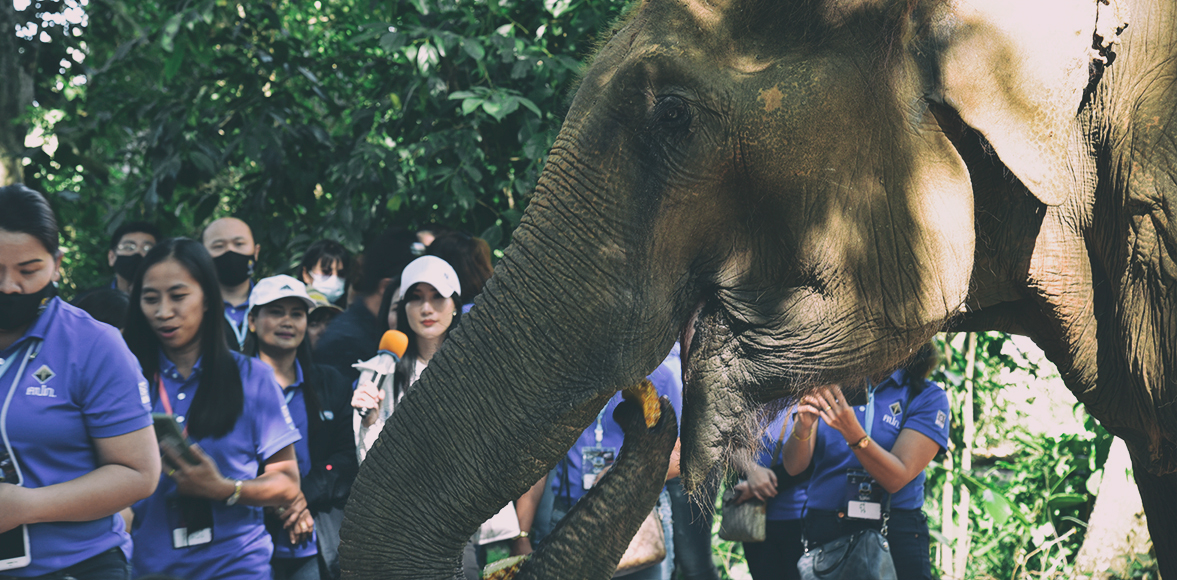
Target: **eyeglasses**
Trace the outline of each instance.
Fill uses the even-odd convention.
[[[154,247],[154,244],[145,242],[141,245],[133,241],[124,241],[117,245],[116,250],[119,253],[126,254],[130,254],[138,252],[147,253]]]

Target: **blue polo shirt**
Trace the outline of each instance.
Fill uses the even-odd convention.
[[[803,507],[807,497],[808,481],[779,491],[778,495],[769,499],[766,505],[767,509],[767,519],[773,521],[801,519]],[[787,440],[792,434],[794,425],[790,418],[795,408],[791,408],[781,413],[774,421],[769,424],[762,436],[761,451],[758,457],[758,464],[764,467],[770,467],[775,463],[780,463],[778,441]],[[780,439],[782,427],[787,420],[788,425],[784,435],[785,439]]]
[[[0,404],[9,393],[28,347],[39,338],[42,343],[40,352],[27,365],[17,381],[5,419],[5,429],[19,466],[24,488],[40,488],[76,479],[100,467],[92,440],[123,435],[151,426],[145,382],[138,363],[116,330],[57,298],[53,298],[22,338],[0,353],[8,369],[0,380]],[[5,571],[0,574],[19,577],[40,576],[62,569],[119,546],[127,557],[131,557],[131,539],[124,528],[123,519],[116,514],[88,522],[54,522],[29,525],[31,566]]]
[[[595,434],[597,423],[595,419],[577,440],[566,456],[567,461],[557,464],[556,477],[552,479],[551,487],[557,498],[569,498],[572,505],[588,491],[583,488],[582,474],[583,448],[597,445]],[[673,371],[673,364],[668,364],[664,361],[648,378],[653,384],[658,394],[669,398],[677,418],[681,420],[682,394],[681,375],[676,376]],[[617,392],[608,402],[599,417],[602,429],[602,441],[599,446],[611,447],[619,454],[624,438],[624,433],[621,427],[613,418],[613,412],[623,400],[622,392]],[[565,480],[565,466],[567,466],[567,479],[568,485],[561,489],[561,485]]]
[[[284,398],[294,424],[301,436],[294,446],[301,478],[305,479],[311,468],[311,458],[309,448],[308,416],[304,388],[304,375],[300,364],[296,359],[295,364],[296,377],[294,383],[284,389]],[[274,558],[299,558],[318,554],[316,532],[312,532],[311,537],[297,546],[290,543],[288,530],[280,529],[272,534],[275,546]]]
[[[946,392],[936,383],[924,380],[925,388],[918,394],[909,394],[912,390],[906,381],[906,371],[901,369],[879,384],[874,391],[874,420],[870,435],[874,443],[888,450],[892,449],[899,434],[899,425],[907,414],[903,427],[924,434],[938,444],[943,452],[947,447],[950,423],[949,403]],[[809,508],[834,511],[845,510],[849,491],[846,474],[848,469],[864,469],[839,432],[819,419],[813,458],[814,472],[808,488]],[[916,477],[892,497],[891,509],[918,509],[923,507],[925,474],[922,470]],[[866,405],[853,407],[860,424],[866,427]],[[905,407],[904,399],[910,399]]]
[[[173,548],[171,522],[178,520],[178,514],[169,513],[168,499],[176,496],[176,485],[172,479],[163,474],[154,495],[133,505],[135,513],[133,536],[137,547],[133,561],[136,576],[148,574],[164,574],[189,580],[218,579],[242,579],[269,580],[271,576],[270,560],[273,552],[273,543],[265,528],[262,508],[239,504],[229,507],[223,502],[210,500],[213,523],[212,542],[184,548]],[[222,475],[229,479],[250,480],[256,478],[263,463],[277,452],[301,439],[299,433],[285,404],[283,394],[270,367],[262,362],[234,352],[233,356],[241,372],[244,396],[243,411],[230,432],[222,437],[206,437],[193,440],[215,461]],[[160,353],[160,376],[177,420],[183,427],[199,383],[201,369],[199,360],[187,380],[181,377],[173,363]],[[154,384],[150,390],[154,412],[166,412]]]

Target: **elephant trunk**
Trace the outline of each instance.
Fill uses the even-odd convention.
[[[594,198],[591,169],[574,167],[554,151],[521,226],[475,307],[452,333],[386,425],[361,467],[345,515],[340,553],[346,578],[456,578],[462,547],[479,525],[542,478],[590,423],[615,391],[636,383],[657,365],[673,340],[673,332],[666,332],[665,340],[651,340],[651,335],[672,327],[669,310],[639,290],[647,260],[630,252],[641,244],[626,238],[625,229],[609,223]],[[559,202],[544,190],[556,186],[579,191],[573,203],[564,195]],[[631,327],[628,336],[615,336],[609,329]]]

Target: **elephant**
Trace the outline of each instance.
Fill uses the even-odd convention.
[[[647,375],[680,340],[684,383],[680,438],[683,485],[697,491],[750,456],[757,420],[820,384],[851,384],[889,372],[939,330],[997,330],[1029,336],[1044,350],[1078,400],[1129,448],[1163,575],[1177,577],[1177,450],[1177,263],[1177,2],[1158,0],[639,0],[611,29],[583,75],[523,219],[484,291],[403,402],[359,473],[343,526],[342,564],[349,578],[453,578],[464,540],[487,518],[549,471],[613,393]],[[611,558],[634,514],[650,509],[650,500],[600,494],[595,501],[613,503],[617,527],[590,522],[572,534],[601,533],[582,549]],[[605,578],[606,572],[548,565],[557,578]]]

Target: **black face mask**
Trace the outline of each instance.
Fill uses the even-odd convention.
[[[56,295],[56,289],[53,284],[49,283],[42,289],[36,292],[28,294],[6,294],[0,293],[0,330],[9,331],[18,329],[32,322],[40,313],[47,302]]]
[[[237,286],[249,279],[253,272],[254,261],[252,256],[231,251],[227,251],[213,259],[219,282],[224,286],[231,287]]]
[[[129,255],[118,255],[113,266],[116,274],[126,280],[133,280],[137,271],[144,260],[144,255],[137,253]]]

